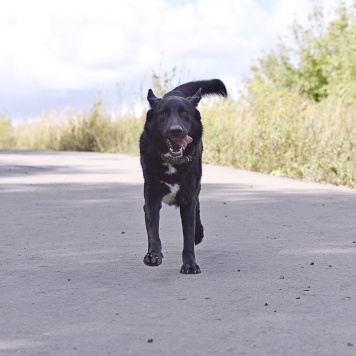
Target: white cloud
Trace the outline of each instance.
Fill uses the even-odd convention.
[[[44,1],[12,0],[3,4],[0,14],[0,110],[8,110],[10,114],[20,112],[15,108],[22,107],[21,114],[26,114],[23,107],[27,99],[42,95],[42,99],[36,98],[39,110],[48,107],[46,93],[53,97],[57,92],[75,107],[75,92],[95,90],[99,88],[115,91],[115,83],[124,81],[139,86],[142,77],[153,69],[157,70],[162,60],[164,68],[170,69],[176,66],[189,69],[192,79],[219,77],[227,82],[230,88],[238,87],[243,74],[247,72],[252,60],[259,55],[261,51],[275,46],[279,35],[285,34],[295,15],[305,18],[311,7],[310,0],[272,0],[268,12],[261,4],[263,0],[187,0],[182,2],[165,0],[84,0],[62,0]],[[66,91],[71,92],[71,97],[63,95]]]

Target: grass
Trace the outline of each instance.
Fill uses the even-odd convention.
[[[248,100],[220,100],[200,104],[204,128],[204,162],[233,167],[276,175],[346,186],[356,189],[356,107],[345,104],[342,99],[327,99],[320,103],[307,100],[296,93],[275,90],[271,92],[262,87],[255,89],[254,94],[249,96]],[[138,140],[144,124],[144,113],[138,118],[129,114],[110,117],[99,102],[94,105],[92,109],[79,115],[71,115],[66,119],[58,120],[55,113],[44,115],[40,121],[13,128],[8,120],[0,119],[0,149],[67,150],[78,151],[117,152],[138,155]]]
[[[21,125],[15,128],[7,129],[7,134],[0,136],[0,149],[37,150],[89,151],[92,152],[117,152],[138,155],[138,139],[144,123],[144,117],[137,118],[133,115],[127,114],[123,116],[119,116],[113,119],[103,108],[102,103],[98,102],[90,110],[77,115],[70,115],[63,119],[59,120],[57,116],[63,116],[62,113],[53,112],[42,116],[40,120],[27,124]],[[2,121],[4,125],[8,120],[0,119],[0,129]]]
[[[205,158],[206,162],[255,171],[281,176],[346,186],[356,188],[356,120],[356,107],[345,106],[341,100],[332,99],[317,103],[303,99],[296,93],[275,93],[275,95],[257,96],[248,105],[241,102],[239,104],[229,101],[219,103],[203,109],[202,113],[206,130],[204,136]]]

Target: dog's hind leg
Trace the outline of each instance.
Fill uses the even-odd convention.
[[[184,274],[197,274],[201,272],[199,267],[196,262],[195,257],[194,247],[195,237],[196,213],[196,199],[192,198],[187,201],[186,200],[185,204],[180,206],[180,211],[182,223],[184,240],[184,246],[182,255],[183,263],[180,272]]]
[[[145,196],[145,203],[144,208],[146,228],[148,236],[148,253],[144,257],[143,261],[146,265],[151,266],[159,266],[162,262],[162,258],[163,258],[161,242],[159,235],[159,221],[160,211],[162,204],[160,199],[156,197]]]
[[[201,222],[200,213],[200,206],[199,199],[197,199],[196,210],[196,214],[195,233],[195,245],[197,245],[202,242],[204,235],[204,230],[203,226]]]

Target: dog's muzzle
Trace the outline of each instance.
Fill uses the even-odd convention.
[[[183,155],[183,147],[179,147],[179,149],[177,150],[175,150],[170,140],[168,139],[167,138],[166,142],[168,146],[169,150],[169,154],[174,157],[182,157]]]

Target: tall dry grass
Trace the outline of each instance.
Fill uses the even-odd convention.
[[[307,100],[298,94],[284,91],[267,92],[266,87],[254,90],[254,95],[245,100],[220,100],[200,104],[204,128],[204,162],[234,167],[277,175],[347,186],[356,188],[356,107],[345,104],[342,99],[327,99],[320,103]],[[54,115],[44,116],[40,121],[9,129],[7,124],[7,133],[0,136],[0,148],[89,151],[102,152],[118,152],[138,155],[138,140],[144,124],[144,114],[138,118],[128,114],[111,117],[103,108],[101,103],[96,103],[92,109],[79,115],[71,116],[64,120],[57,120]]]
[[[11,147],[0,140],[0,148],[7,148],[23,150],[31,149],[36,150],[90,151],[93,152],[119,152],[131,154],[138,154],[138,143],[140,131],[142,130],[144,120],[143,116],[138,118],[131,114],[119,115],[113,118],[103,107],[101,102],[98,102],[89,110],[77,115],[70,115],[63,119],[58,119],[56,112],[48,113],[42,116],[40,120],[30,123],[21,125],[13,129],[11,134],[13,143]]]
[[[234,167],[282,176],[348,186],[356,188],[356,106],[346,106],[341,99],[329,99],[320,104],[304,99],[296,93],[277,93],[257,96],[248,103],[228,101],[213,104],[202,109],[205,130],[204,137],[204,157],[206,162]]]

